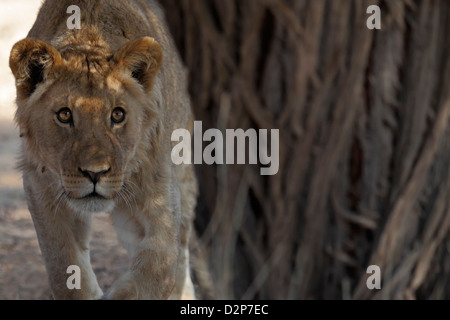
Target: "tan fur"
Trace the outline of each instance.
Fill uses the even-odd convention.
[[[161,299],[194,298],[193,289],[189,274],[188,246],[196,198],[197,188],[192,166],[175,166],[170,159],[172,144],[170,139],[173,129],[192,127],[192,117],[183,68],[169,35],[161,9],[154,1],[133,0],[48,0],[43,3],[36,21],[27,38],[17,43],[11,51],[10,66],[16,79],[17,103],[16,121],[23,137],[21,167],[29,207],[35,226],[53,294],[56,299]],[[110,210],[119,238],[131,256],[130,268],[112,287],[106,295],[100,290],[90,264],[89,249],[89,235],[92,213]],[[81,10],[81,30],[70,30],[66,28],[67,8],[71,5],[78,5]],[[66,271],[71,264],[81,268],[81,289],[68,289],[66,283],[69,276]],[[72,111],[73,123],[65,124],[58,121],[56,115],[64,107]],[[125,121],[116,125],[111,120],[111,113],[118,106],[125,110]],[[88,172],[101,174],[96,186]],[[98,197],[88,197],[95,190]]]

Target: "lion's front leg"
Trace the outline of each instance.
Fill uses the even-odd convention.
[[[178,235],[179,231],[179,208],[171,209],[161,197],[161,206],[153,206],[144,213],[135,213],[119,210],[115,210],[112,215],[115,227],[120,240],[131,256],[132,261],[129,269],[113,286],[105,298],[112,299],[167,299],[172,292],[175,285],[178,259],[179,243]]]
[[[37,234],[42,255],[44,259],[52,293],[55,299],[99,299],[103,294],[98,284],[90,263],[89,248],[89,234],[91,223],[91,216],[85,216],[72,212],[64,206],[64,200],[45,203],[42,196],[43,191],[33,186],[32,179],[24,178],[24,185],[28,200],[28,204],[33,220]]]

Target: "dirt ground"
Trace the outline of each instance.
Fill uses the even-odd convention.
[[[12,122],[15,107],[13,102],[15,97],[14,80],[8,67],[8,60],[10,49],[15,42],[25,37],[35,18],[41,0],[2,0],[0,4],[0,152],[0,299],[52,299],[48,284],[43,260],[40,251],[32,220],[28,211],[23,190],[21,175],[15,168],[20,140],[18,130]],[[127,267],[128,261],[125,250],[117,243],[115,232],[108,214],[94,215],[91,246],[91,256],[92,264],[101,287],[105,292],[113,282]]]

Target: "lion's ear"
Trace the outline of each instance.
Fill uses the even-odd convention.
[[[162,51],[160,46],[157,41],[150,37],[144,37],[139,39],[128,42],[120,49],[116,53],[113,58],[113,60],[119,68],[123,68],[137,81],[142,85],[145,91],[151,90],[153,86],[156,74],[157,74],[161,66],[162,60]]]
[[[45,80],[47,74],[51,66],[57,64],[62,59],[59,53],[54,47],[47,43],[39,40],[27,38],[16,43],[13,47],[10,54],[9,64],[12,72],[16,80],[17,95],[18,99],[27,99],[35,90],[37,85]]]

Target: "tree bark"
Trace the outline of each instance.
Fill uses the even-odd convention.
[[[276,129],[280,130],[280,170],[275,176],[261,176],[256,165],[201,165],[196,168],[201,191],[197,212],[196,276],[200,296],[204,298],[251,299],[450,299],[450,257],[449,253],[450,199],[450,2],[443,0],[357,0],[347,1],[325,0],[163,0],[167,19],[182,57],[189,71],[189,88],[196,118],[202,121],[204,131],[209,128]],[[374,4],[381,7],[381,30],[369,30],[366,26],[368,6]],[[366,284],[369,265],[379,265],[381,272],[382,290],[369,290]]]

